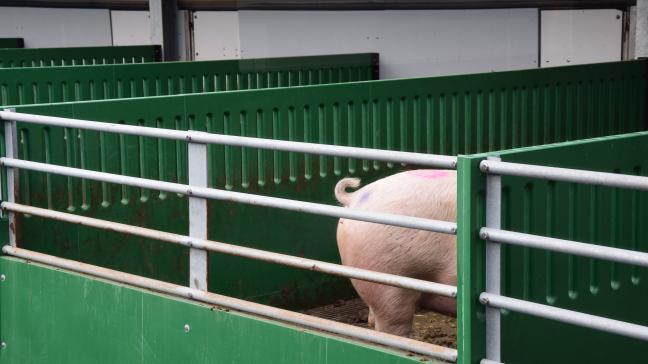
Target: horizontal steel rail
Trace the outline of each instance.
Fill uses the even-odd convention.
[[[456,168],[457,158],[453,156],[426,154],[332,145],[269,139],[218,134],[195,131],[187,131],[128,125],[93,121],[28,114],[5,111],[0,111],[0,119],[21,122],[105,132],[178,140],[182,140],[199,143],[258,148],[289,152],[293,152],[360,159],[366,159],[384,162],[413,164],[430,167],[452,169]]]
[[[457,287],[417,279],[325,262],[283,254],[202,239],[193,238],[188,236],[113,222],[14,203],[3,202],[1,206],[3,210],[51,219],[106,230],[182,245],[187,247],[243,257],[266,262],[283,265],[355,279],[367,281],[449,297],[456,297]]]
[[[174,296],[192,299],[210,304],[313,329],[323,331],[390,347],[453,362],[457,360],[457,354],[456,350],[363,328],[260,304],[156,280],[87,264],[61,258],[14,247],[6,245],[2,249],[4,253],[15,257],[96,277],[155,291]]]
[[[2,157],[0,161],[2,166],[62,175],[131,186],[180,194],[195,197],[236,202],[241,203],[335,217],[423,230],[449,234],[456,234],[456,223],[387,213],[365,211],[336,206],[294,200],[201,187],[121,175],[42,163]]]
[[[579,242],[516,232],[494,229],[485,227],[480,230],[480,234],[481,238],[489,241],[521,246],[548,250],[561,253],[572,254],[586,257],[640,266],[644,267],[648,267],[648,253]]]
[[[481,303],[488,306],[553,320],[579,326],[638,339],[648,341],[648,327],[593,315],[531,302],[483,292],[479,298]]]
[[[648,191],[648,177],[583,170],[553,167],[487,160],[480,162],[480,169],[484,172],[491,174],[495,174],[543,179],[557,181],[579,183],[593,185],[634,189]]]

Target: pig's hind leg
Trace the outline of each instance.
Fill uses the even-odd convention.
[[[369,307],[375,322],[375,330],[396,335],[407,337],[411,330],[413,318],[416,309],[416,305],[421,295],[419,292],[367,282],[355,281],[354,285],[360,296]]]
[[[420,306],[426,309],[450,316],[456,316],[457,308],[457,303],[455,298],[448,297],[432,294],[423,294],[419,303]],[[456,277],[455,268],[451,267],[447,272],[437,274],[431,277],[427,277],[430,281],[453,286],[456,286]]]
[[[453,316],[456,317],[457,307],[457,303],[455,298],[446,297],[432,294],[424,294],[421,298],[419,305],[424,308],[430,310],[449,316]]]

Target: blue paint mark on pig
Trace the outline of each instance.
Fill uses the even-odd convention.
[[[360,206],[367,202],[369,199],[371,193],[369,191],[365,191],[358,201],[358,205]]]

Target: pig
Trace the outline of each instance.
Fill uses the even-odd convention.
[[[337,226],[337,243],[343,265],[452,285],[456,285],[456,240],[454,235],[419,230],[346,219],[340,219]],[[369,184],[353,192],[346,192],[347,188],[359,188],[360,180],[356,178],[344,178],[337,183],[334,190],[335,198],[345,207],[362,210],[420,217],[437,220],[456,221],[456,172],[445,170],[411,170],[389,176]],[[360,297],[369,307],[369,325],[382,332],[403,336],[409,335],[417,306],[456,317],[456,299],[430,294],[423,294],[411,290],[352,279],[352,284]]]

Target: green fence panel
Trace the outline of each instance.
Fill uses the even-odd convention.
[[[0,261],[0,272],[7,278],[0,283],[0,328],[4,345],[0,353],[0,360],[4,363],[37,364],[56,363],[138,363],[256,363],[260,362],[294,364],[377,363],[393,364],[422,363],[421,358],[315,331],[307,330],[212,306],[184,300],[22,261],[4,256]]]
[[[0,48],[23,48],[24,46],[24,42],[23,38],[0,38]]]
[[[0,68],[41,67],[76,65],[113,64],[133,63],[156,62],[161,60],[160,47],[155,45],[143,45],[141,46],[115,46],[93,47],[46,48],[2,49],[0,49]]]
[[[131,64],[7,69],[0,69],[0,105],[18,105],[108,99],[127,98],[248,89],[255,89],[358,81],[375,80],[379,78],[378,54],[372,53],[317,56],[188,62],[161,62],[141,64]]]
[[[479,238],[479,229],[485,225],[485,183],[486,179],[479,169],[479,163],[487,157],[482,156],[459,156],[457,166],[457,303],[457,334],[458,364],[478,364],[485,356],[486,335],[485,330],[485,307],[478,301],[479,294],[485,290],[485,245]]]
[[[505,176],[502,180],[502,229],[648,252],[648,226],[644,223],[648,217],[648,193],[632,190]],[[648,269],[502,244],[502,291],[503,295],[648,326],[648,316],[645,309],[648,305]],[[648,354],[648,345],[642,341],[505,311],[502,320],[502,361],[506,363],[607,363],[611,362],[644,363]],[[479,170],[479,163],[486,155],[460,157],[460,227],[459,241],[460,257],[460,311],[464,333],[473,344],[462,347],[463,363],[478,363],[484,354],[484,310],[476,299],[484,289],[484,242],[478,238],[478,229],[484,225],[484,203],[485,177]],[[623,135],[498,152],[503,161],[648,176],[648,132]],[[463,209],[472,203],[470,211]]]
[[[62,104],[19,106],[16,111],[178,129],[191,129],[228,134],[398,150],[448,154],[470,153],[639,130],[644,130],[645,62],[623,62],[606,64],[434,78],[362,82],[330,85]],[[404,168],[400,165],[231,147],[209,146],[209,185],[218,188],[334,204],[333,187],[342,176],[355,175],[369,181]],[[26,159],[182,183],[187,181],[186,143],[21,124],[19,154]],[[25,203],[180,233],[187,233],[187,200],[177,195],[27,172],[21,174],[21,199]],[[20,220],[19,232],[23,247],[181,284],[188,283],[187,249],[141,239],[137,239],[30,217]],[[209,205],[210,235],[212,239],[334,262],[339,260],[335,239],[336,219],[212,200]],[[307,306],[351,292],[347,280],[310,272],[211,253],[210,290],[248,299],[290,306]]]

